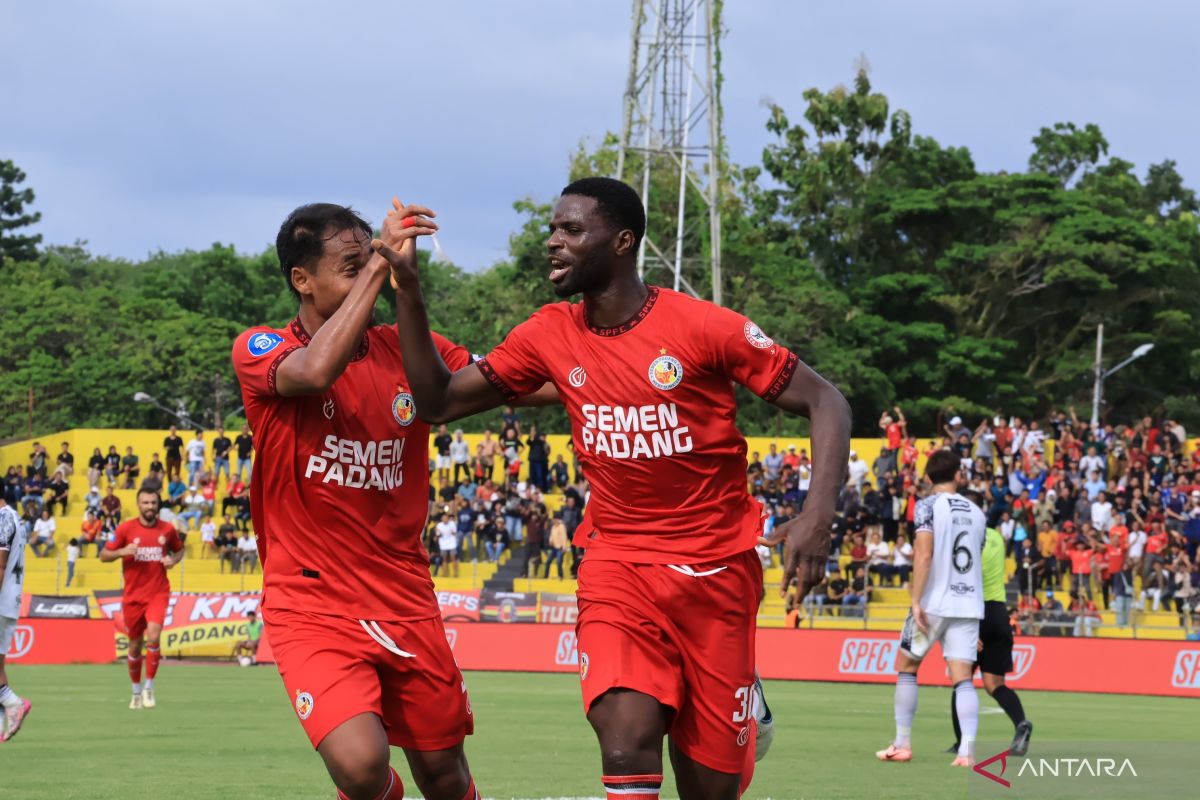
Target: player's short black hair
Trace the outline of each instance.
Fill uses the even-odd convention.
[[[646,224],[645,210],[640,197],[635,189],[621,181],[606,177],[589,177],[573,181],[561,191],[562,196],[573,195],[589,197],[597,201],[598,208],[621,230],[628,229],[635,235],[635,252],[645,234]]]
[[[961,468],[961,458],[950,450],[939,450],[930,456],[925,469],[925,473],[934,484],[948,483],[955,480]]]
[[[139,497],[144,494],[154,495],[160,506],[162,502],[160,493],[155,487],[147,483],[143,483],[138,489],[135,496]]]
[[[324,251],[324,239],[329,235],[346,230],[359,229],[365,232],[368,237],[372,237],[372,229],[366,221],[350,207],[329,203],[314,203],[298,207],[285,219],[277,235],[276,248],[282,274],[290,291],[298,298],[298,294],[291,282],[291,269],[298,265],[311,272]]]

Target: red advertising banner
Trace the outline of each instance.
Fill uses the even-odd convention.
[[[442,619],[448,622],[480,622],[480,590],[451,591],[446,590],[436,592]]]
[[[114,643],[112,623],[104,620],[84,620],[23,618],[18,621],[12,642],[6,655],[10,663],[26,664],[110,663],[116,658]]]
[[[1200,643],[1135,640],[1018,637],[1014,654],[1014,670],[1007,679],[1015,688],[1108,693],[1200,697]],[[899,635],[851,631],[763,629],[758,632],[757,657],[760,674],[769,679],[888,683],[895,681],[893,667]],[[554,625],[506,626],[479,624],[447,625],[447,635],[460,667],[467,670],[569,672],[577,670],[579,657],[573,627]],[[949,685],[939,650],[934,649],[918,678],[925,685]],[[1079,665],[1104,665],[1100,668],[1081,669]]]

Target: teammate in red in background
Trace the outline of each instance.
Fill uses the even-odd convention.
[[[129,642],[127,660],[132,686],[130,709],[155,708],[154,682],[160,660],[160,635],[170,600],[170,585],[166,571],[183,559],[183,545],[173,524],[159,519],[160,498],[156,491],[142,487],[136,495],[139,517],[122,523],[100,554],[100,560],[107,563],[122,558],[124,583],[121,612],[123,627]],[[145,642],[145,685],[142,684],[143,638]]]
[[[250,507],[264,571],[263,619],[291,703],[344,799],[402,798],[404,786],[389,762],[389,744],[404,748],[421,794],[435,800],[472,800],[478,797],[462,745],[474,725],[465,683],[448,646],[421,537],[427,512],[429,426],[419,420],[393,329],[370,325],[376,299],[389,273],[388,263],[370,250],[371,227],[349,208],[318,203],[296,209],[279,229],[277,249],[283,274],[300,303],[298,317],[283,329],[253,328],[238,336],[232,354],[257,452]],[[383,228],[400,252],[399,263],[416,262],[414,237],[434,232],[430,210],[412,205],[389,216]],[[440,357],[459,368],[471,363],[468,351],[433,333]]]
[[[501,405],[550,381],[555,385],[572,421],[574,446],[593,491],[586,520],[575,539],[588,550],[579,571],[578,645],[584,705],[600,743],[605,787],[610,799],[658,798],[662,779],[662,739],[669,733],[671,758],[681,798],[735,798],[752,775],[756,718],[754,651],[756,611],[763,591],[762,570],[755,553],[762,510],[746,491],[746,442],[736,427],[735,381],[788,412],[812,418],[816,467],[803,514],[775,530],[773,544],[786,538],[789,548],[784,585],[798,573],[800,597],[820,581],[830,540],[829,528],[849,449],[850,411],[841,393],[740,314],[675,292],[642,284],[635,260],[646,222],[638,193],[616,180],[592,177],[566,186],[555,208],[548,243],[552,282],[559,297],[583,293],[583,303],[545,305],[486,358],[461,371],[444,362],[429,331],[415,263],[397,256],[387,235],[374,245],[395,268],[401,348],[419,411],[430,422],[448,421]]]

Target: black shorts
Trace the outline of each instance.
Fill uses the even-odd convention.
[[[980,624],[979,632],[982,648],[978,655],[977,663],[981,672],[1003,676],[1013,669],[1012,653],[1014,642],[1006,604],[999,601],[985,601],[985,615]]]

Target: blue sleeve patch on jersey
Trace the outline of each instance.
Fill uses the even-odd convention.
[[[252,357],[260,357],[270,352],[280,345],[283,341],[283,337],[278,334],[269,332],[261,332],[251,336],[248,340],[247,345],[248,351]]]

